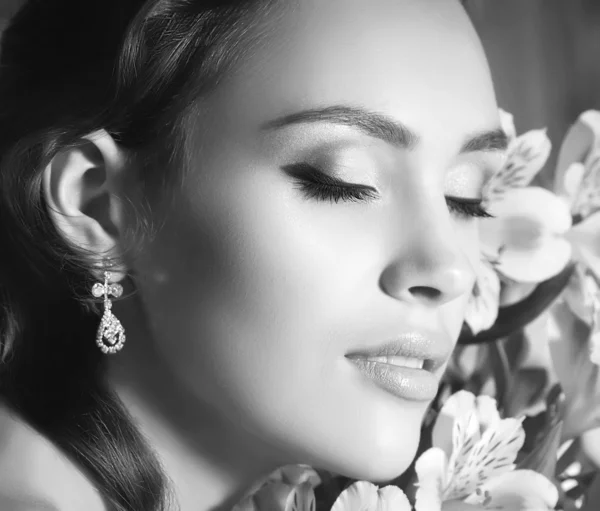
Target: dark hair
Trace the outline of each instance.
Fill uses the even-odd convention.
[[[166,509],[168,493],[162,469],[123,406],[103,381],[104,357],[94,343],[99,311],[91,298],[91,255],[69,245],[57,231],[48,214],[41,186],[43,170],[58,152],[81,142],[81,137],[102,128],[133,156],[149,200],[158,183],[174,184],[178,172],[185,168],[185,117],[192,114],[198,98],[216,86],[252,47],[247,40],[259,41],[261,30],[251,30],[275,2],[268,0],[28,0],[3,33],[0,60],[0,308],[0,397],[14,410],[88,473],[110,506],[116,510],[148,511]],[[134,236],[151,236],[152,225],[143,221],[148,215],[138,214]]]

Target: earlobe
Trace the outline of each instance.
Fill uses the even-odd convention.
[[[104,257],[118,258],[120,241],[120,235],[124,230],[125,217],[121,202],[123,177],[127,159],[124,151],[106,131],[101,130],[84,137],[77,145],[66,148],[58,153],[44,170],[43,187],[49,213],[55,226],[64,238],[71,244],[98,256],[99,261]],[[123,268],[116,267],[117,274],[121,272]]]

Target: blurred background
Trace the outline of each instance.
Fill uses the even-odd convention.
[[[466,0],[466,5],[483,42],[492,71],[499,104],[502,108],[514,114],[518,133],[533,128],[546,127],[554,146],[552,155],[540,178],[544,185],[549,185],[560,142],[570,124],[574,122],[580,113],[588,109],[600,109],[600,0]]]
[[[556,149],[567,128],[583,110],[600,108],[600,0],[464,0],[483,42],[493,74],[500,106],[514,114],[517,130],[521,132],[528,129],[546,127]],[[0,0],[0,29],[17,9],[24,0]],[[549,185],[556,156],[555,150],[539,180]]]

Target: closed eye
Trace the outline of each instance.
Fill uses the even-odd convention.
[[[345,202],[367,202],[379,197],[378,191],[371,186],[345,182],[321,171],[309,164],[301,163],[283,166],[283,170],[293,177],[297,186],[303,193],[306,198],[318,201],[328,201],[332,203]],[[446,201],[449,211],[461,218],[484,218],[492,216],[483,208],[481,199],[475,199],[447,196]]]
[[[321,201],[337,202],[341,201],[348,202],[357,202],[368,201],[379,197],[377,190],[370,186],[345,182],[321,171],[309,164],[302,163],[284,166],[283,170],[294,178],[297,188],[301,190],[306,198]]]

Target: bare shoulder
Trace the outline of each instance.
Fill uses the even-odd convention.
[[[88,479],[55,445],[24,422],[9,408],[0,401],[0,509],[8,511],[79,511],[83,509],[91,511],[108,511],[98,492]]]

